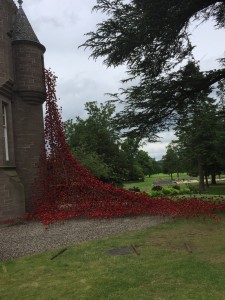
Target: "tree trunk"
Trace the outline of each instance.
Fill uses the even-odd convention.
[[[199,160],[198,165],[199,181],[199,191],[201,192],[205,191],[204,175],[204,173],[203,168],[201,163]]]
[[[216,175],[214,171],[211,175],[211,184],[216,184]]]

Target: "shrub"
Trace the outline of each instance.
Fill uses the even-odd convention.
[[[180,192],[180,194],[189,194],[190,193],[190,189],[188,188],[183,188]]]
[[[175,184],[177,185],[173,185],[172,188],[178,190],[180,190],[181,189],[179,185]]]
[[[199,189],[198,186],[190,185],[189,186],[190,193],[196,194],[199,193]]]
[[[131,188],[129,188],[129,191],[140,192],[140,188],[139,187],[135,187],[135,186]]]
[[[153,186],[152,189],[152,191],[161,191],[163,189],[162,186],[156,185],[158,186]]]
[[[160,190],[153,190],[147,193],[149,197],[157,197],[170,196],[174,196],[182,194],[186,194],[189,193],[189,189],[186,188],[186,189],[179,190],[172,187],[165,187]]]
[[[164,195],[176,195],[180,194],[180,191],[176,189],[175,189],[172,187],[164,187],[162,191]]]
[[[150,197],[154,197],[152,198],[156,197],[160,197],[164,196],[163,192],[161,191],[149,191],[151,192],[147,192],[147,195]]]

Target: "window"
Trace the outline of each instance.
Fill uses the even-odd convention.
[[[8,161],[9,161],[9,152],[8,141],[7,124],[7,106],[4,102],[2,105],[2,106],[3,124],[2,122],[3,126],[3,135],[5,151],[5,160]]]

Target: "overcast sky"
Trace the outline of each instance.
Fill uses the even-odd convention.
[[[63,120],[74,119],[76,116],[85,117],[84,107],[84,103],[88,101],[94,101],[103,102],[109,99],[104,93],[116,93],[121,86],[120,80],[126,77],[126,68],[122,66],[115,69],[104,66],[101,59],[94,61],[89,58],[90,52],[82,48],[78,48],[86,39],[84,34],[90,31],[94,31],[97,23],[101,22],[103,16],[99,13],[91,13],[92,7],[96,4],[96,0],[24,0],[23,8],[37,36],[42,44],[46,47],[45,60],[45,67],[53,70],[58,77],[58,82],[57,93],[59,100],[59,104],[62,108]],[[197,59],[201,60],[201,66],[202,70],[207,70],[218,66],[216,58],[221,57],[224,52],[225,30],[214,30],[211,21],[196,28],[192,26],[193,37],[192,40],[196,47],[194,52]],[[149,155],[157,159],[161,159],[166,150],[165,148],[173,137],[171,132],[160,134],[163,138],[161,143],[149,144],[144,146],[144,150],[148,151]]]

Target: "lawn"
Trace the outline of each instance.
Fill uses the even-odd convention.
[[[137,187],[142,191],[146,192],[151,191],[152,187],[153,187],[155,182],[159,179],[164,180],[170,180],[170,176],[166,174],[161,173],[159,174],[155,174],[150,177],[145,176],[145,181],[141,182],[132,182],[124,184],[124,188],[127,189],[135,187]],[[217,185],[210,185],[208,189],[204,192],[201,194],[214,195],[219,195],[217,196],[225,195],[225,180],[221,181],[217,181]],[[187,187],[191,186],[196,187],[197,190],[198,188],[198,183],[182,183],[178,185],[180,185],[181,189]],[[180,180],[187,180],[191,178],[185,173],[182,173],[181,175],[180,173]],[[192,178],[193,179],[195,180],[199,178]],[[197,196],[196,192],[194,194]],[[162,185],[165,186],[167,185]]]
[[[124,299],[134,300],[165,299],[219,300],[225,298],[225,246],[223,238],[225,234],[225,216],[221,215],[222,219],[219,223],[209,220],[204,222],[200,220],[176,220],[152,227],[141,232],[136,232],[71,246],[63,253],[51,261],[51,257],[60,249],[38,255],[0,263],[0,299],[49,299],[86,299],[90,300],[113,299],[117,300]],[[136,251],[130,254],[113,256],[107,253],[108,250],[118,248],[129,247],[133,245]]]
[[[160,179],[161,180],[171,180],[170,175],[161,173],[157,174],[150,175],[152,176],[150,177],[146,176],[145,179],[145,181],[141,182],[132,182],[126,183],[124,184],[124,188],[127,189],[131,188],[135,186],[135,187],[139,187],[141,190],[142,191],[147,191],[151,189],[155,183],[156,182]],[[181,175],[180,173],[180,180],[186,180],[190,179],[190,175],[189,177],[186,173],[182,173]],[[174,181],[176,179],[175,175],[174,177]]]

